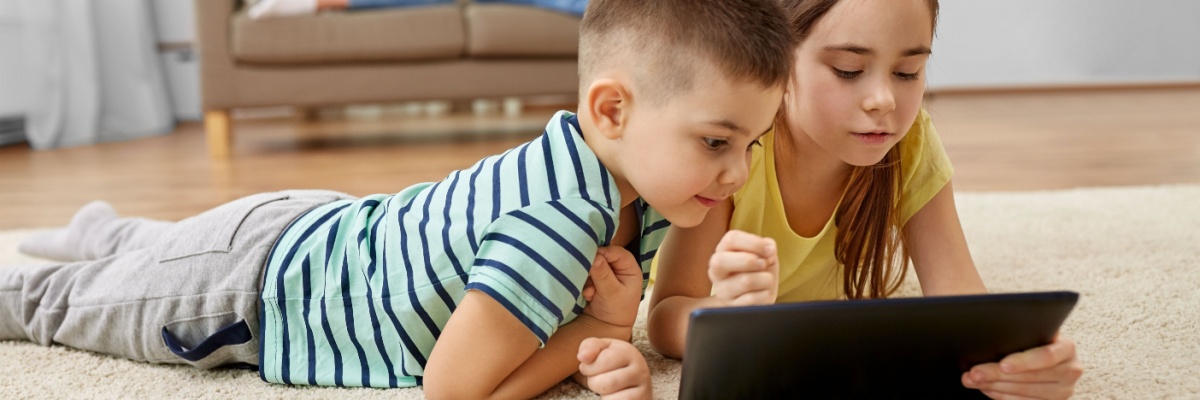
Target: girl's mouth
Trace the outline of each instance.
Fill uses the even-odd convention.
[[[867,132],[865,133],[852,133],[852,135],[864,144],[873,145],[878,145],[886,143],[892,134],[885,132]]]

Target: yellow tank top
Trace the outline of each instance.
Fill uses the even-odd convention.
[[[778,302],[843,299],[841,279],[842,269],[835,260],[833,250],[837,231],[832,216],[821,232],[811,238],[794,233],[788,224],[778,183],[782,178],[776,175],[774,155],[774,131],[762,137],[762,146],[753,150],[750,174],[746,185],[734,195],[734,210],[729,227],[776,239],[781,272]],[[903,224],[945,186],[953,174],[953,170],[927,113],[922,109],[913,125],[900,142],[902,177],[901,219]]]

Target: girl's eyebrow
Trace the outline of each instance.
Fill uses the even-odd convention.
[[[840,45],[832,45],[824,47],[823,50],[829,52],[837,52],[841,51],[848,52],[860,55],[872,55],[876,52],[869,48],[853,44],[842,44]],[[921,55],[928,55],[932,53],[930,48],[926,46],[918,46],[903,51],[901,54],[901,58]]]

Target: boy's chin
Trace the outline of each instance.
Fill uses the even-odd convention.
[[[675,212],[664,213],[660,210],[664,218],[668,220],[672,226],[683,228],[691,228],[700,225],[703,221],[707,214],[708,210],[699,211],[687,210],[672,210]]]

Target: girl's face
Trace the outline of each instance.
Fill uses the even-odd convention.
[[[813,144],[833,157],[851,165],[862,166],[877,164],[909,129],[919,111],[925,83],[925,68],[932,42],[932,15],[926,0],[843,0],[822,16],[795,52],[796,63],[792,84],[785,98],[787,125],[797,146]]]

